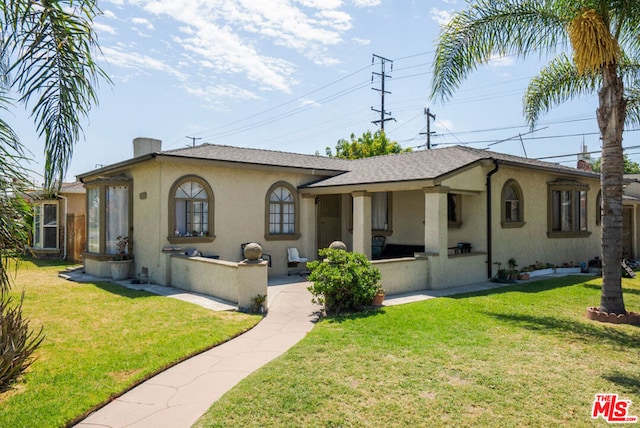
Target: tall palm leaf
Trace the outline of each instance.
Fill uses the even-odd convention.
[[[623,299],[619,264],[622,256],[622,200],[623,178],[622,135],[625,122],[638,124],[640,116],[638,61],[633,60],[640,54],[640,2],[633,0],[475,0],[466,10],[456,14],[450,23],[444,27],[440,35],[434,63],[432,97],[447,100],[466,77],[480,65],[488,62],[493,55],[516,55],[520,57],[561,52],[531,82],[524,98],[524,109],[527,120],[533,127],[541,114],[560,103],[584,94],[598,92],[599,106],[596,117],[600,128],[602,143],[602,240],[603,282],[600,311],[621,314],[626,312]],[[570,48],[573,59],[564,54]],[[625,82],[632,88],[625,91]]]
[[[50,189],[56,183],[61,183],[72,156],[73,148],[81,135],[81,121],[87,114],[92,105],[97,104],[95,88],[100,78],[109,79],[93,60],[93,54],[99,49],[91,25],[98,11],[95,0],[42,0],[38,1],[18,0],[6,0],[1,2],[3,39],[2,50],[3,56],[8,63],[6,74],[11,87],[20,97],[19,102],[28,105],[34,118],[39,136],[44,138],[45,148],[45,166],[44,170],[45,186]]]
[[[30,108],[39,136],[44,138],[45,150],[45,187],[51,192],[60,186],[71,158],[74,144],[79,140],[82,128],[81,121],[97,102],[95,87],[100,78],[108,79],[91,57],[97,47],[91,24],[97,11],[95,0],[0,0],[0,111],[5,111],[15,104],[22,104]],[[30,356],[43,339],[41,333],[33,334],[29,331],[29,324],[21,315],[21,304],[14,308],[8,293],[11,283],[7,270],[9,257],[19,253],[27,246],[29,225],[24,223],[26,206],[19,194],[27,184],[27,172],[22,165],[25,160],[23,146],[9,124],[0,117],[0,326],[0,391],[8,388],[29,365],[32,360]],[[7,93],[16,93],[17,100],[8,99]]]

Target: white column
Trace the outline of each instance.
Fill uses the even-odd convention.
[[[353,251],[364,254],[369,259],[371,259],[371,195],[364,191],[352,192],[353,200]]]
[[[423,189],[425,197],[425,221],[424,236],[425,252],[440,254],[446,257],[448,244],[447,195],[449,188],[445,186],[437,186]]]

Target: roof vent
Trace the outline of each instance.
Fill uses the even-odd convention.
[[[162,141],[157,139],[150,138],[146,138],[138,137],[133,140],[133,156],[136,157],[153,153],[162,151]]]

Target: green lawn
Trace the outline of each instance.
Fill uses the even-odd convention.
[[[622,399],[632,400],[629,414],[640,416],[640,327],[594,323],[584,317],[585,309],[599,302],[599,280],[575,276],[506,287],[496,290],[391,307],[358,315],[326,318],[317,325],[306,338],[284,355],[247,378],[214,405],[196,426],[298,426],[343,427],[360,426],[553,427],[608,426],[602,419],[591,420],[591,407],[596,393],[618,393]],[[640,280],[624,280],[625,299],[629,310],[640,311]]]
[[[168,298],[131,290],[104,282],[89,284],[74,283],[58,278],[57,273],[65,267],[59,263],[36,262],[27,261],[21,264],[14,289],[16,295],[25,286],[26,295],[23,311],[36,329],[44,325],[45,340],[37,353],[38,359],[31,367],[24,379],[14,390],[0,395],[0,427],[56,427],[63,426],[156,372],[185,358],[227,340],[252,327],[261,318],[240,313],[214,312],[191,304]]]

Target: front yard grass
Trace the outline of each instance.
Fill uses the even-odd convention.
[[[232,312],[214,312],[195,305],[168,298],[131,290],[105,282],[84,284],[71,282],[58,278],[57,273],[65,268],[64,264],[54,263],[25,261],[20,265],[13,292],[18,300],[23,286],[26,290],[23,312],[36,330],[44,326],[45,340],[37,352],[37,361],[32,365],[24,379],[14,390],[0,394],[0,427],[59,427],[65,425],[156,372],[185,358],[229,339],[252,327],[259,321],[260,317]]]
[[[574,276],[504,287],[490,291],[437,299],[348,316],[330,317],[321,321],[306,338],[284,355],[247,378],[213,405],[196,426],[301,426],[348,427],[357,426],[555,427],[608,426],[603,419],[591,420],[591,409],[596,393],[618,393],[621,399],[631,400],[630,415],[640,416],[640,327],[596,323],[585,318],[586,307],[599,304],[601,279]],[[623,281],[627,310],[640,310],[640,279]]]

